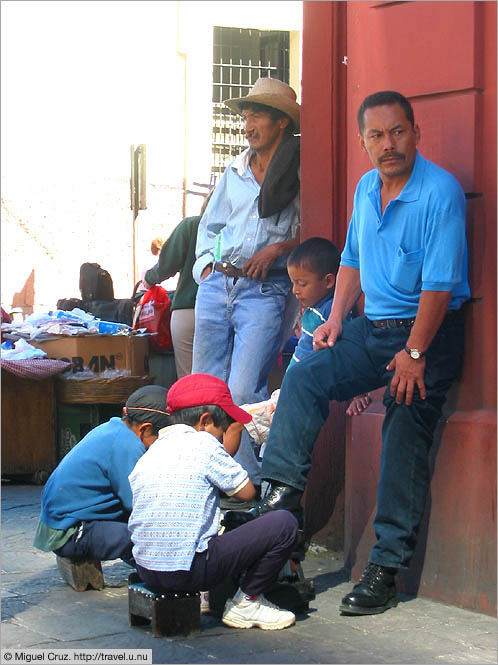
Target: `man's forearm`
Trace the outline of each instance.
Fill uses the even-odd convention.
[[[358,299],[362,292],[360,278],[360,270],[346,266],[340,266],[337,276],[334,297],[331,312],[329,317],[329,321],[333,321],[342,322]]]
[[[430,345],[440,326],[446,314],[451,295],[451,291],[422,291],[417,314],[416,319],[407,342],[407,346],[425,352]]]

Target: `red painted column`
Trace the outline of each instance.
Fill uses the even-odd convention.
[[[301,240],[316,235],[330,239],[342,250],[347,231],[346,204],[346,65],[344,64],[346,32],[346,2],[307,1],[303,3],[303,62],[301,144]],[[332,549],[342,549],[344,540],[345,404],[331,404],[331,413],[321,432],[314,448],[313,465],[309,476],[305,498],[305,513],[306,531],[317,542],[325,544]]]
[[[315,235],[329,238],[342,250],[347,229],[346,208],[346,171],[345,167],[346,133],[346,65],[344,64],[346,33],[345,27],[346,13],[346,3],[312,1],[303,3],[303,53],[301,167],[302,239]]]
[[[467,234],[469,243],[469,273],[473,300],[466,305],[466,343],[463,375],[450,392],[447,407],[435,439],[432,461],[433,477],[417,551],[409,571],[399,576],[399,588],[489,613],[496,613],[496,135],[496,2],[303,2],[302,238],[319,235],[332,239],[342,249],[357,181],[372,165],[357,143],[356,111],[364,96],[382,89],[399,90],[411,100],[422,134],[420,153],[456,175],[468,196]],[[361,574],[374,541],[372,522],[375,512],[383,414],[381,391],[377,391],[374,405],[365,414],[345,421],[343,405],[335,404],[317,442],[306,494],[306,518],[309,530],[339,543],[340,505],[345,505],[345,555],[354,580]],[[340,475],[345,466],[345,493]],[[346,425],[346,456],[342,442]]]
[[[466,328],[465,361],[461,378],[452,388],[435,439],[432,454],[432,480],[416,552],[409,569],[398,576],[399,589],[490,613],[496,613],[496,3],[474,2],[373,2],[348,2],[348,118],[352,121],[364,96],[385,88],[400,91],[411,100],[421,132],[420,153],[454,174],[468,196],[467,233],[469,248],[469,277],[472,299],[465,307]],[[373,531],[384,410],[381,401],[382,391],[377,391],[374,407],[348,422],[346,457],[345,524],[345,558],[355,581],[360,576],[376,538]],[[353,193],[360,176],[372,166],[358,148],[356,133],[348,128],[348,205],[352,206]],[[406,38],[408,25],[418,47]]]

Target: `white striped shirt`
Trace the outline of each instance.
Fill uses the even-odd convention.
[[[209,539],[218,532],[220,515],[217,487],[230,496],[242,489],[248,483],[248,474],[225,450],[220,442],[208,432],[198,432],[188,425],[174,425],[160,430],[159,437],[138,462],[129,477],[133,498],[133,508],[129,523],[133,546],[133,555],[137,563],[146,569],[164,571],[189,570],[195,553],[207,549]]]

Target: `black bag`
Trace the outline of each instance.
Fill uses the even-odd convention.
[[[73,298],[66,298],[57,300],[56,306],[58,310],[69,311],[73,310],[73,309],[77,308],[81,309],[85,311],[84,304],[81,299]]]
[[[97,263],[83,263],[80,268],[80,275],[79,286],[81,294],[81,298],[85,303],[88,301],[114,301],[113,282],[109,272],[105,270]]]
[[[98,318],[102,320],[111,322],[124,323],[130,326],[132,325],[135,304],[132,299],[115,299],[111,301],[94,300],[85,302],[83,309]]]

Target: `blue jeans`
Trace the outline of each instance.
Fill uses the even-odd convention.
[[[460,371],[463,353],[463,316],[461,311],[447,314],[427,353],[424,381],[428,395],[423,401],[416,390],[411,406],[397,404],[388,391],[394,371],[387,372],[386,366],[393,356],[405,346],[410,332],[408,328],[385,329],[375,328],[367,318],[358,318],[345,324],[342,335],[333,348],[320,350],[288,370],[285,375],[262,463],[262,477],[304,490],[311,465],[311,457],[315,441],[321,428],[328,416],[330,400],[345,401],[359,394],[387,385],[383,400],[386,410],[382,432],[382,450],[377,509],[374,525],[377,541],[370,555],[370,561],[384,566],[406,568],[412,556],[430,482],[429,467],[429,452],[448,389]]]
[[[270,372],[277,358],[282,339],[286,298],[291,288],[291,282],[286,276],[262,282],[242,277],[237,279],[225,276],[222,272],[214,271],[199,284],[195,309],[195,327],[192,372],[211,374],[224,380],[229,386],[234,402],[238,404],[253,403],[268,399],[267,381]],[[239,451],[235,458],[248,472],[253,483],[260,485],[260,465],[254,454],[249,436],[244,431]]]

